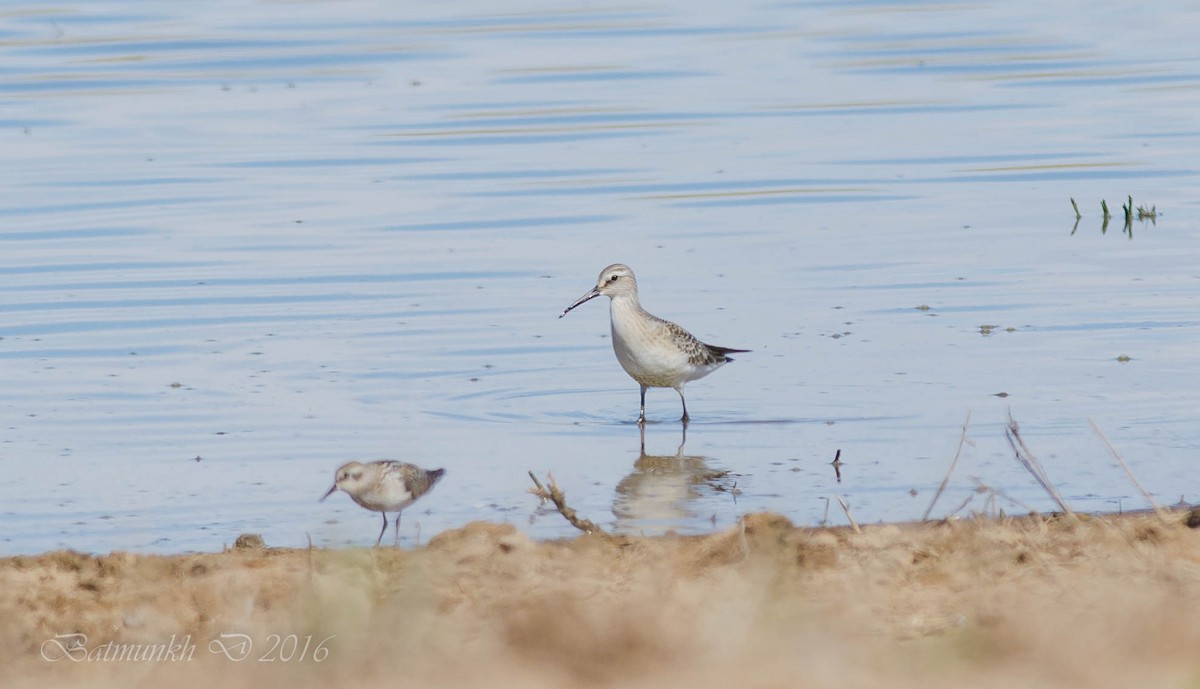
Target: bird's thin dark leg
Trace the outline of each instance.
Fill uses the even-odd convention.
[[[399,529],[402,512],[398,512],[395,521],[395,535],[394,546],[398,548],[399,542]]]
[[[642,385],[640,387],[640,411],[638,421],[639,426],[645,424],[645,397],[648,386]]]
[[[381,512],[382,518],[382,527],[376,543],[375,545],[378,546],[381,542],[382,537],[386,529],[388,521],[386,516],[386,512]]]
[[[683,392],[682,388],[677,388],[677,391],[681,399],[682,409],[683,407],[683,413],[681,418],[681,422],[685,425],[689,422],[689,418],[686,407],[686,403]]]

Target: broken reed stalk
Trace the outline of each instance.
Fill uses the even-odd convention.
[[[936,503],[944,491],[960,457],[964,445],[966,441],[966,434],[972,411],[968,410],[963,425],[957,449],[944,477],[922,517],[922,521],[927,521]]]
[[[976,490],[986,492],[990,495],[1004,499],[1020,508],[1029,514],[1038,514],[1036,510],[999,489],[989,486],[976,477],[971,477],[977,486]]]
[[[1101,439],[1110,453],[1125,472],[1132,483],[1143,496],[1151,506],[1155,512],[1164,522],[1169,520],[1168,516],[1163,508],[1160,507],[1150,494],[1140,483],[1134,475],[1126,463],[1095,422],[1090,417],[1088,420],[1093,430]]]
[[[566,503],[564,492],[558,487],[551,473],[547,474],[547,487],[543,486],[531,470],[528,473],[536,488],[528,489],[528,492],[536,496],[543,501],[549,501],[554,504],[558,512],[573,526],[587,534],[596,534],[606,537],[610,537],[607,532],[590,520],[580,517],[575,510]]]
[[[312,584],[314,568],[313,563],[313,544],[310,533],[305,533],[308,545],[307,552],[307,579],[310,585]]]
[[[988,495],[984,502],[984,514],[988,516],[995,516],[997,508],[997,500],[996,495],[993,493]]]
[[[854,532],[858,534],[863,532],[852,515],[848,506],[841,496],[835,494],[835,497],[843,510]]]
[[[1008,426],[1005,430],[1005,434],[1014,452],[1016,460],[1028,471],[1055,502],[1063,513],[1074,516],[1074,512],[1068,507],[1058,492],[1050,482],[1040,462],[1032,453],[1025,444],[1019,433],[1017,422],[1013,419],[1010,412]]]
[[[750,554],[750,549],[746,535],[746,520],[744,517],[739,520],[738,543],[744,560],[749,558]]]
[[[955,516],[973,501],[978,493],[971,493],[953,510],[947,515],[947,519]]]

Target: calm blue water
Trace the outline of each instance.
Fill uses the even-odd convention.
[[[403,519],[406,543],[472,520],[511,521],[537,538],[569,535],[572,528],[525,493],[529,471],[553,474],[581,514],[626,533],[709,532],[756,510],[777,510],[798,523],[846,522],[833,496],[843,496],[860,522],[919,519],[953,456],[969,410],[968,444],[936,516],[952,513],[982,483],[1039,510],[1052,503],[1014,460],[1003,432],[1010,411],[1053,482],[1077,510],[1117,510],[1145,505],[1087,423],[1094,419],[1159,501],[1196,500],[1200,353],[1200,124],[1200,10],[1182,1],[1100,8],[1090,3],[796,3],[506,4],[43,2],[13,0],[0,9],[0,375],[0,552],[214,550],[251,531],[273,545],[372,543],[379,520],[340,495],[317,504],[342,460],[393,457],[450,470],[446,480]],[[637,270],[644,306],[714,344],[755,350],[687,390],[693,420],[683,438],[673,391],[651,390],[644,444],[636,425],[638,390],[613,359],[602,300],[556,318],[613,261]],[[1159,214],[1123,228],[1126,198]],[[841,484],[828,464],[842,450]],[[959,514],[986,508],[979,494]],[[1115,216],[1102,228],[1101,200]]]

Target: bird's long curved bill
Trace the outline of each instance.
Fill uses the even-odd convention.
[[[319,500],[319,502],[322,502],[331,495],[337,490],[336,482]]]
[[[560,314],[559,318],[564,317],[569,312],[578,306],[600,295],[599,289],[594,287],[589,291],[569,306]]]

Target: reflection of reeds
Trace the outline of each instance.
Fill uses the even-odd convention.
[[[1156,206],[1152,205],[1148,208],[1144,205],[1140,205],[1135,208],[1133,204],[1131,195],[1127,195],[1127,201],[1122,206],[1124,218],[1122,233],[1132,240],[1133,230],[1132,224],[1136,214],[1136,219],[1143,223],[1149,220],[1152,224],[1156,224],[1157,214]],[[1109,210],[1106,200],[1102,199],[1100,203],[1102,212],[1101,234],[1106,234],[1109,222],[1112,216]],[[1075,221],[1070,234],[1075,235],[1082,215],[1074,198],[1070,197],[1070,202],[1075,214]]]

